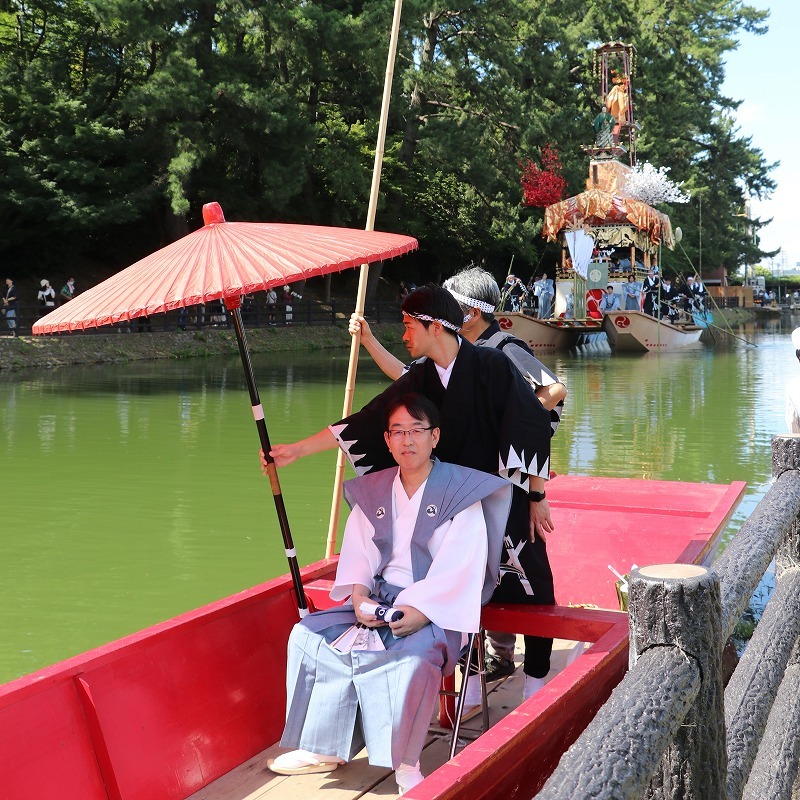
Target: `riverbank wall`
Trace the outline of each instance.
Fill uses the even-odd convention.
[[[166,358],[177,359],[239,354],[235,331],[223,328],[205,328],[199,331],[145,332],[126,334],[77,333],[58,336],[38,336],[0,337],[0,371],[30,368],[51,368],[83,363],[121,363],[131,361]],[[247,331],[248,346],[253,353],[310,351],[351,347],[346,325],[337,326],[266,327]],[[373,325],[376,335],[386,345],[400,343],[401,327],[396,324]]]

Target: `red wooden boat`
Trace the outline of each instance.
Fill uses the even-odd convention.
[[[284,720],[286,639],[298,613],[288,574],[0,687],[0,771],[4,800],[56,797],[72,800],[167,800],[262,797],[263,790],[312,798],[323,785],[337,788],[339,798],[388,793],[389,788],[376,788],[390,772],[354,762],[328,775],[286,779],[266,771],[264,752],[279,740]],[[496,797],[531,797],[540,787],[564,752],[586,725],[627,669],[628,616],[619,610],[611,565],[624,574],[634,564],[711,561],[721,532],[744,491],[745,484],[713,485],[559,476],[547,486],[557,531],[548,542],[560,605],[552,607],[486,606],[483,620],[488,627],[586,642],[592,645],[532,698],[519,706],[407,794],[419,800]],[[301,573],[310,601],[318,607],[329,605],[327,591],[337,563],[334,558],[307,566]]]

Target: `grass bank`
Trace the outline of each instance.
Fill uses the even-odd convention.
[[[117,334],[76,334],[57,336],[40,336],[0,337],[0,370],[15,370],[29,368],[47,368],[80,363],[117,363],[140,360],[167,358],[176,359],[238,354],[238,347],[234,330],[209,328],[200,331]],[[338,326],[320,326],[252,329],[247,331],[248,346],[253,353],[272,352],[307,351],[337,348],[350,348],[350,339],[345,324]],[[400,326],[395,324],[373,326],[380,339],[386,344],[400,342]]]

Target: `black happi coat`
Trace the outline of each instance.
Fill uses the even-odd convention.
[[[433,360],[425,359],[415,362],[406,373],[359,411],[329,427],[359,474],[366,474],[395,465],[384,441],[385,409],[390,399],[409,392],[418,392],[434,402],[441,414],[441,436],[435,452],[440,460],[507,477],[515,486],[506,534],[514,546],[525,542],[517,556],[532,591],[525,599],[531,603],[550,604],[554,602],[553,583],[544,541],[530,542],[529,503],[527,496],[528,475],[548,478],[551,430],[550,414],[532,393],[529,385],[502,352],[462,341],[446,390],[442,384]]]
[[[653,316],[657,315],[660,280],[657,276],[651,280],[648,276],[643,280],[642,291],[644,296],[643,307],[643,312]]]
[[[536,358],[529,346],[522,340],[501,330],[498,321],[494,320],[475,342],[476,346],[494,348],[499,350],[508,357],[535,393],[538,388],[561,382],[557,376]],[[564,407],[563,399],[550,411],[551,421],[551,435],[555,434],[559,426]]]

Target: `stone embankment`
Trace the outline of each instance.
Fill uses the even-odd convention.
[[[48,368],[81,363],[116,363],[139,360],[166,358],[177,359],[223,355],[238,355],[238,347],[234,330],[209,328],[198,331],[119,334],[78,333],[59,336],[40,336],[0,337],[0,371],[28,368]],[[299,351],[309,351],[332,348],[350,348],[350,338],[345,327],[332,326],[290,327],[254,329],[247,331],[248,345],[252,353]],[[400,331],[398,325],[373,326],[384,343],[400,342]]]

